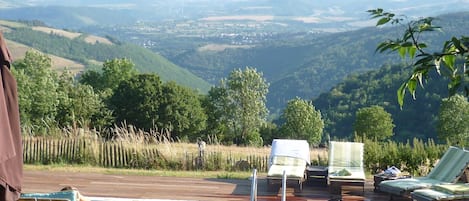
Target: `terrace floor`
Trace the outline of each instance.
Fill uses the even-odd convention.
[[[233,201],[244,200],[250,200],[251,180],[188,178],[149,176],[119,175],[95,173],[37,170],[25,170],[23,182],[23,193],[39,193],[54,192],[59,190],[65,186],[73,186],[79,189],[84,196],[97,197],[133,198],[129,200],[145,199],[152,200],[199,200],[204,201],[227,200]],[[292,187],[286,188],[286,200],[291,201],[318,201],[341,200],[357,200],[376,201],[389,200],[389,196],[383,193],[374,192],[373,179],[369,179],[366,183],[364,195],[363,196],[362,188],[352,187],[343,188],[341,195],[331,195],[328,190],[327,186],[322,183],[313,181],[305,183],[303,191],[299,193],[295,193]],[[258,201],[281,200],[281,188],[277,194],[267,192],[266,178],[259,178],[258,183]],[[411,199],[400,198],[396,199],[395,196],[393,200],[409,200]]]
[[[286,200],[311,201],[326,201],[345,200],[349,200],[353,201],[357,200],[370,201],[377,201],[390,200],[390,196],[388,194],[377,191],[374,190],[373,179],[368,179],[365,186],[364,193],[362,187],[344,186],[340,194],[331,194],[328,189],[327,184],[321,183],[308,183],[304,185],[303,191],[299,193],[295,192],[293,188],[288,187],[286,190],[287,194]],[[281,200],[281,188],[277,195],[271,193],[267,193],[267,189],[262,186],[266,186],[265,180],[260,179],[259,182],[258,201]],[[393,197],[393,200],[398,201],[409,201],[412,199],[401,197]]]

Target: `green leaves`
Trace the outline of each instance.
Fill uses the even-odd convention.
[[[405,59],[405,58],[408,48],[404,47],[399,47],[398,52],[401,58],[404,59]]]
[[[395,14],[393,13],[388,12],[384,12],[384,10],[380,8],[376,9],[366,11],[370,14],[373,19],[376,18],[381,18],[377,21],[376,26],[380,26],[389,23],[391,20],[392,24],[399,23],[400,20],[403,20],[399,18],[395,18]]]
[[[385,140],[389,138],[393,135],[393,129],[395,126],[392,119],[391,114],[385,111],[383,107],[374,105],[376,106],[367,107],[358,109],[356,113],[356,119],[353,126],[355,133],[361,137],[365,137],[368,139],[376,140],[380,141]]]
[[[384,17],[380,19],[379,19],[376,25],[377,26],[383,25],[389,22],[392,18],[388,17]]]
[[[415,56],[416,50],[417,52],[417,47],[413,46],[412,46],[410,47],[409,47],[407,51],[409,55],[410,58],[414,58]]]
[[[455,95],[453,96],[442,100],[438,117],[439,121],[437,127],[438,132],[438,137],[443,140],[449,140],[454,143],[463,147],[469,142],[469,104],[468,99],[460,95]]]
[[[324,126],[324,121],[322,120],[320,111],[317,111],[311,102],[297,98],[296,98],[289,101],[284,111],[283,112],[282,117],[285,121],[281,128],[282,133],[282,137],[294,139],[301,139],[306,140],[312,145],[317,145],[320,143]]]
[[[451,71],[454,71],[455,67],[456,56],[454,55],[445,55],[442,57],[442,61],[447,65],[447,67],[451,69]]]
[[[98,126],[95,117],[106,112],[107,112],[101,99],[94,91],[91,86],[76,83],[70,73],[65,72],[59,76],[54,69],[51,68],[51,60],[47,55],[34,51],[28,51],[23,59],[14,62],[12,71],[17,79],[19,97],[20,115],[22,124],[31,128],[32,134],[45,135],[52,135],[51,129],[57,126],[63,127],[74,126],[84,127],[89,126]],[[105,119],[104,114],[100,120]]]
[[[239,145],[241,144],[245,145],[252,144],[260,145],[258,139],[260,139],[259,130],[260,126],[265,123],[268,112],[265,103],[269,85],[263,77],[262,73],[257,72],[256,68],[246,67],[246,70],[237,69],[232,71],[226,80],[222,80],[220,89],[211,90],[210,99],[215,100],[212,107],[215,107],[219,114],[217,121],[224,122],[226,125],[228,135],[232,136],[234,143]],[[225,97],[217,97],[222,94]],[[219,94],[215,92],[222,92]]]
[[[123,80],[115,90],[115,93],[110,97],[109,101],[111,109],[113,110],[116,117],[116,122],[121,123],[126,122],[144,130],[148,130],[154,128],[155,122],[158,122],[159,116],[159,106],[161,102],[162,94],[162,83],[158,75],[154,74],[140,74],[127,80]]]
[[[206,128],[206,124],[207,116],[203,110],[199,99],[197,93],[189,88],[177,84],[173,81],[164,83],[162,90],[162,96],[160,100],[159,115],[159,126],[163,128],[172,128],[172,134],[174,138],[176,137],[180,139],[188,138],[189,140],[194,141],[199,137],[200,132]]]
[[[62,94],[58,89],[59,85],[59,79],[57,73],[51,69],[51,59],[45,54],[35,51],[27,51],[24,59],[16,61],[13,65],[19,91],[20,116],[22,124],[34,127],[38,131],[45,133],[48,128],[56,123],[55,120],[58,110],[59,100]]]
[[[419,41],[422,33],[438,31],[442,28],[433,25],[434,18],[430,17],[426,17],[418,20],[412,20],[405,24],[406,28],[402,37],[395,40],[388,40],[378,44],[376,51],[381,53],[387,51],[396,52],[402,59],[411,58],[414,71],[407,81],[401,85],[397,92],[398,102],[402,109],[405,95],[405,91],[409,91],[415,99],[415,93],[418,85],[422,86],[427,79],[427,75],[430,69],[434,68],[438,74],[449,78],[448,88],[450,92],[450,95],[454,95],[462,85],[464,81],[463,77],[469,77],[469,74],[465,68],[465,63],[462,67],[458,65],[457,58],[464,58],[467,64],[469,60],[469,54],[468,47],[469,41],[468,37],[463,36],[460,38],[452,37],[451,40],[445,42],[441,52],[436,52],[432,54],[426,52],[427,45],[423,42]],[[403,18],[396,18],[395,14],[387,12],[380,8],[372,10],[368,10],[372,19],[376,18],[380,18],[375,26],[381,26],[390,22],[393,24],[401,24]],[[466,85],[464,88],[469,89]]]
[[[402,109],[404,98],[405,96],[407,83],[402,83],[402,84],[397,91],[397,96],[398,104],[400,105],[401,109]]]

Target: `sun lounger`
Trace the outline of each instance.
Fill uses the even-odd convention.
[[[306,180],[306,168],[310,161],[310,155],[309,144],[304,140],[275,139],[272,143],[272,147],[271,154],[269,160],[269,166],[267,176],[267,183],[269,191],[273,191],[277,190],[283,178],[283,172],[285,171],[287,181],[288,185],[294,184],[297,191],[302,191],[303,182]]]
[[[70,201],[69,199],[65,199],[53,198],[21,198],[17,201]]]
[[[329,164],[328,168],[329,172],[328,177],[329,188],[332,193],[337,193],[337,189],[340,194],[342,186],[359,186],[363,187],[363,193],[364,191],[365,181],[366,177],[365,176],[363,159],[364,153],[364,144],[355,142],[343,142],[331,141],[329,148]]]
[[[22,193],[19,200],[22,201],[78,201],[78,195],[79,197],[78,191],[74,190],[68,190],[66,191],[62,191],[47,193]]]
[[[268,172],[268,177],[281,179],[283,176],[283,171],[285,170],[287,178],[298,180],[299,179],[303,179],[305,174],[305,170],[307,163],[302,159],[293,157],[283,156],[277,156],[273,158],[273,163],[269,169]]]
[[[451,184],[435,185],[433,186],[429,189],[418,189],[412,192],[411,194],[411,198],[416,201],[435,201],[458,200],[469,200],[469,185],[466,183],[459,183],[457,184]]]
[[[455,147],[450,147],[443,156],[434,168],[430,172],[427,176],[421,177],[403,179],[384,181],[379,184],[381,192],[382,191],[390,194],[391,198],[396,195],[399,196],[410,197],[410,193],[415,190],[420,189],[429,188],[432,186],[442,184],[449,184],[457,182],[468,166],[469,162],[469,152]]]

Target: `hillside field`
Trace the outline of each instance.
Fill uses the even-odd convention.
[[[66,69],[75,74],[85,69],[85,66],[82,64],[69,59],[49,54],[47,54],[51,59],[52,64],[52,68],[60,72],[64,71]],[[7,44],[14,61],[19,59],[23,59],[27,51],[31,50],[35,50],[31,48],[22,44],[14,42],[14,41],[7,40]]]

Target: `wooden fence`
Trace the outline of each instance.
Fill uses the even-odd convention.
[[[254,167],[259,171],[267,171],[267,166],[268,156],[247,156],[242,158],[233,156],[229,153],[213,152],[205,153],[201,158],[200,153],[185,152],[182,156],[167,158],[160,153],[156,144],[142,144],[105,141],[97,139],[79,138],[72,138],[54,139],[34,137],[25,137],[23,140],[23,158],[25,164],[50,164],[54,163],[75,164],[86,164],[103,167],[124,168],[163,169],[186,170],[194,170],[198,169],[211,170],[228,170],[249,171]]]

